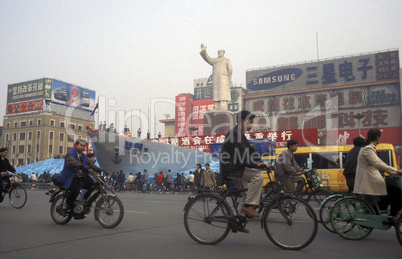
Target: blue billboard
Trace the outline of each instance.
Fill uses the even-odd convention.
[[[53,103],[59,104],[70,107],[79,108],[86,110],[93,110],[95,106],[95,99],[96,95],[95,91],[83,88],[78,86],[53,79],[52,88],[51,99]]]

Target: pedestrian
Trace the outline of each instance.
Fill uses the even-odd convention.
[[[210,168],[209,162],[205,164],[205,169],[201,177],[201,184],[202,188],[208,190],[212,190],[216,184],[215,178],[215,174]]]
[[[202,168],[201,164],[197,164],[196,167],[197,168],[194,173],[194,178],[195,188],[196,186],[197,190],[200,190],[201,188],[201,178],[204,171]]]
[[[359,152],[364,145],[364,140],[361,136],[354,138],[353,141],[354,146],[347,154],[345,162],[343,174],[345,176],[347,187],[348,185],[348,193],[353,193],[355,181],[356,171]]]

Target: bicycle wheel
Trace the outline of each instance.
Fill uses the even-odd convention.
[[[98,222],[102,227],[107,228],[113,228],[120,224],[123,218],[124,214],[124,207],[120,199],[115,196],[111,195],[106,195],[106,202],[102,197],[97,201],[95,209],[95,217]]]
[[[338,200],[330,212],[330,219],[332,227],[337,234],[346,239],[351,240],[358,240],[362,239],[366,237],[372,232],[373,228],[359,225],[354,222],[355,217],[360,215],[367,214],[375,214],[373,209],[370,205],[363,201],[359,199],[353,197],[349,197]]]
[[[54,199],[51,205],[50,212],[52,218],[55,223],[58,224],[63,225],[67,223],[71,220],[72,216],[71,214],[67,214],[65,217],[61,214],[61,210],[63,206],[63,194],[61,194],[54,198]]]
[[[198,243],[210,245],[216,244],[225,239],[230,230],[229,217],[233,214],[225,200],[218,207],[217,205],[221,200],[217,197],[211,194],[204,194],[192,199],[186,207],[184,215],[184,222],[185,228],[190,237]]]
[[[398,240],[400,245],[402,246],[402,231],[401,233],[402,229],[401,225],[402,223],[402,217],[399,217],[399,218],[395,226],[396,234]]]
[[[16,185],[10,188],[9,197],[10,203],[14,208],[18,209],[22,208],[25,204],[27,200],[27,194],[25,188],[19,185]]]
[[[308,203],[298,198],[286,196],[279,198],[280,207],[277,202],[270,203],[264,212],[263,217],[264,230],[269,239],[277,246],[283,249],[290,250],[299,250],[309,245],[314,239],[317,233],[318,226],[317,219],[313,210]],[[280,210],[279,207],[283,208],[283,214]]]
[[[340,194],[338,195],[332,195],[326,198],[321,204],[319,210],[319,216],[321,224],[325,227],[324,228],[333,233],[337,233],[336,232],[332,227],[330,219],[330,212],[332,208],[333,208],[336,201],[344,197],[345,196]]]
[[[309,194],[306,200],[311,207],[312,207],[315,212],[318,219],[319,219],[319,223],[321,223],[321,221],[319,218],[319,208],[321,204],[328,196],[333,195],[333,192],[328,190],[322,189],[318,189]]]

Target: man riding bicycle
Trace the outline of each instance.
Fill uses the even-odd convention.
[[[243,110],[237,114],[237,125],[227,133],[225,140],[222,146],[222,150],[220,158],[220,168],[221,172],[224,177],[232,179],[239,189],[248,189],[248,192],[242,192],[243,199],[241,201],[239,205],[240,211],[250,217],[260,217],[259,213],[253,208],[259,204],[261,191],[263,184],[264,176],[262,172],[256,169],[260,167],[268,168],[270,165],[263,163],[260,155],[250,144],[244,133],[252,129],[255,115],[248,111]],[[249,233],[249,230],[242,228],[241,232]]]
[[[91,194],[95,187],[94,183],[87,173],[91,169],[100,173],[102,170],[95,165],[88,159],[87,155],[82,152],[86,149],[87,142],[81,138],[76,141],[76,147],[72,150],[68,152],[65,158],[64,168],[61,173],[61,182],[63,183],[63,187],[69,190],[66,197],[66,202],[63,206],[63,214],[66,215],[69,209],[71,210],[74,206],[74,202],[79,194],[81,188],[87,189],[87,192],[84,194],[83,199],[87,199]]]
[[[2,196],[3,188],[3,180],[8,182],[7,183],[5,187],[4,192],[8,192],[10,188],[11,184],[10,180],[8,180],[12,177],[11,175],[7,175],[6,172],[9,171],[15,174],[17,174],[16,170],[13,167],[9,162],[10,161],[6,158],[8,153],[8,149],[6,148],[1,148],[0,151],[0,204],[3,200],[3,194]]]

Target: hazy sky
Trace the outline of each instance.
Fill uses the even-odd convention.
[[[358,0],[350,1],[302,0],[240,0],[221,1],[217,0],[178,0],[140,1],[136,0],[114,1],[99,0],[71,1],[31,0],[26,1],[0,0],[0,91],[0,114],[4,117],[6,105],[6,89],[8,84],[42,78],[52,78],[95,90],[98,96],[116,100],[116,105],[106,110],[125,110],[140,109],[146,113],[153,98],[173,100],[178,93],[193,93],[193,79],[208,77],[213,69],[199,56],[200,44],[204,43],[210,56],[217,57],[217,50],[222,48],[226,50],[225,56],[231,59],[234,71],[232,79],[234,84],[245,86],[245,74],[248,69],[308,61],[317,59],[316,33],[318,33],[319,59],[397,48],[402,45],[402,0]],[[170,104],[158,104],[157,120],[163,119],[163,113],[170,113],[174,118],[174,106]],[[138,129],[138,121],[126,123]],[[158,123],[156,131],[163,131],[163,124]]]

